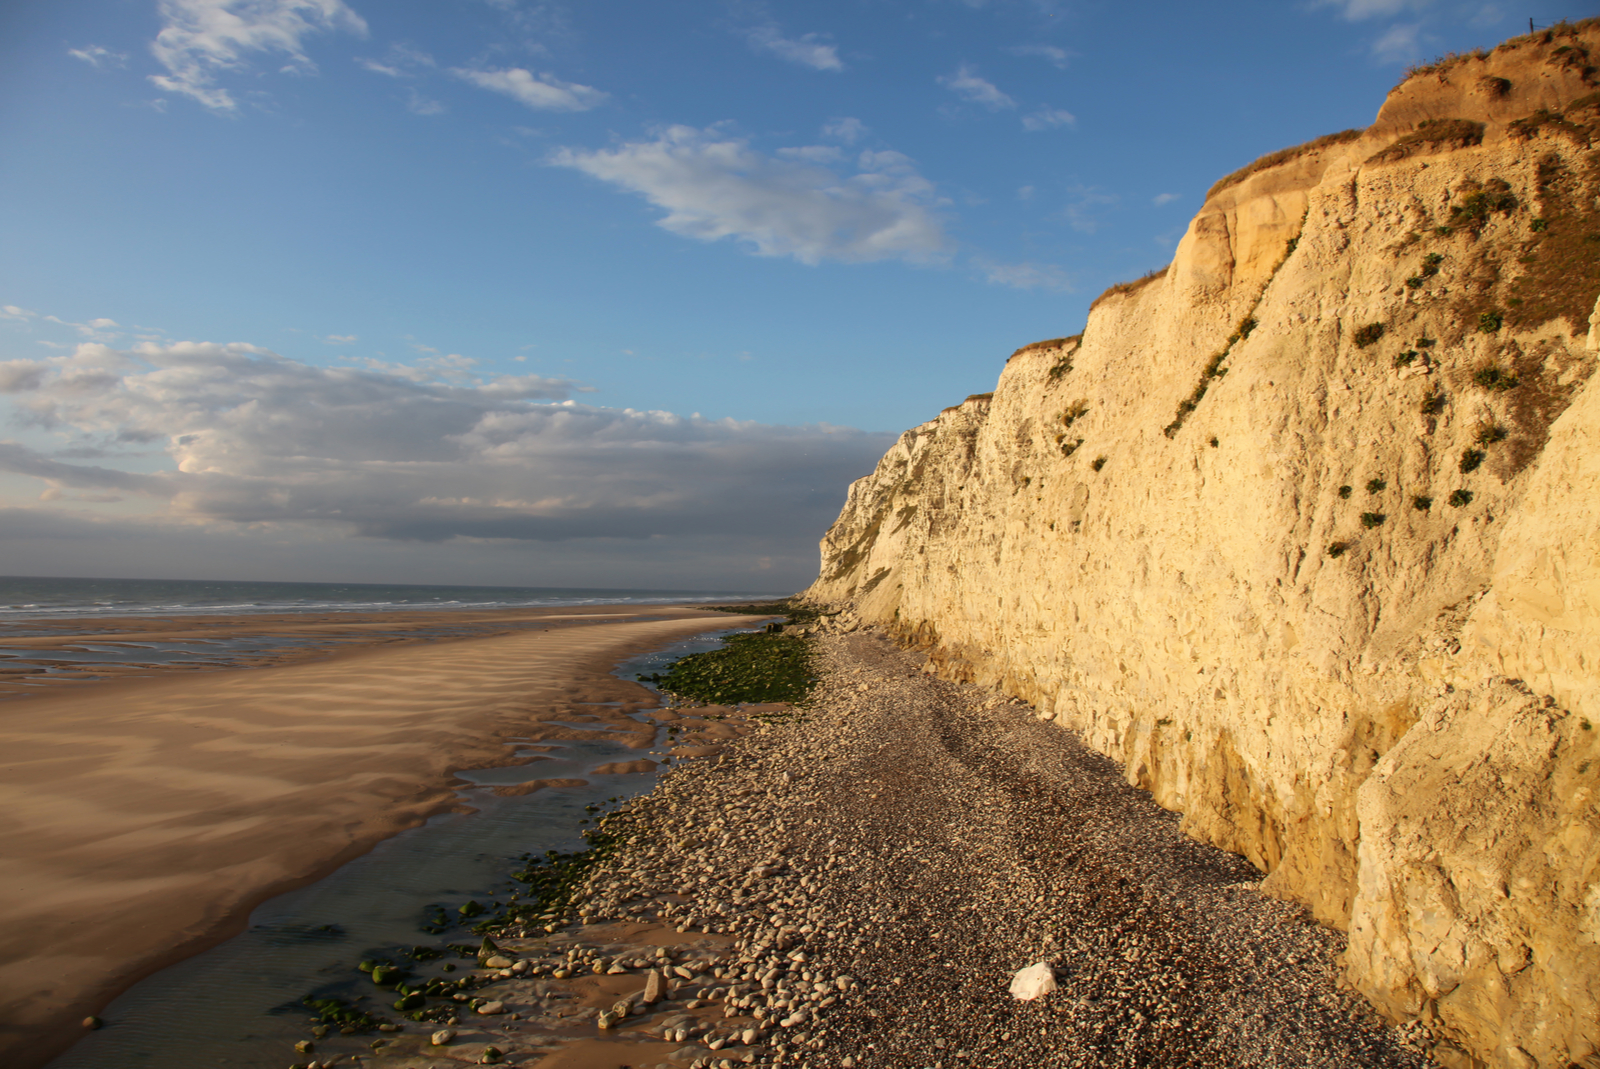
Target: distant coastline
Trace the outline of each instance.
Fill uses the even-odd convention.
[[[611,604],[676,604],[782,598],[791,592],[675,589],[287,582],[265,581],[0,576],[0,626],[18,620],[70,617],[292,613],[487,610]]]

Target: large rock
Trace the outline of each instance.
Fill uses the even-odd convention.
[[[1600,58],[1600,28],[1589,22],[1566,36],[1532,37],[1416,75],[1392,94],[1376,125],[1220,184],[1194,219],[1165,274],[1109,293],[1093,306],[1085,334],[1015,352],[992,395],[980,395],[905,433],[871,475],[852,486],[808,598],[841,609],[833,627],[875,622],[925,649],[941,675],[1003,687],[1123,764],[1128,779],[1183,815],[1186,832],[1244,855],[1270,874],[1266,886],[1350,931],[1349,979],[1390,1015],[1424,1017],[1461,1049],[1462,1064],[1557,1067],[1599,1058],[1600,826],[1590,795],[1600,784],[1600,458],[1600,392],[1591,321],[1600,284],[1587,234],[1600,232],[1600,182],[1587,157],[1600,129],[1589,51]]]

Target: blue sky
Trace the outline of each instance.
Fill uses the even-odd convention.
[[[1369,121],[1408,64],[1591,12],[1582,3],[1427,0],[1178,3],[916,0],[539,4],[515,0],[20,0],[0,11],[0,390],[0,542],[11,573],[782,588],[810,581],[819,538],[844,496],[898,432],[993,384],[1015,346],[1080,330],[1088,303],[1103,287],[1166,263],[1210,182],[1264,152]]]

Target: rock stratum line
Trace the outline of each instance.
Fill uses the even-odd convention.
[[[857,482],[822,546],[822,575],[806,597],[925,650],[940,676],[1001,688],[1080,736],[1181,819],[1185,833],[1242,855],[1268,874],[1263,887],[1349,933],[1345,978],[1391,1018],[1428,1024],[1447,1066],[1600,1067],[1600,729],[1600,389],[1593,377],[1600,340],[1600,25],[1589,19],[1416,71],[1391,93],[1371,127],[1273,156],[1218,184],[1188,229],[1169,268],[1097,300],[1082,336],[1025,347],[1011,357],[996,387],[905,433],[871,476]]]

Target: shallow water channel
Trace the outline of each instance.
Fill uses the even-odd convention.
[[[385,841],[318,882],[267,901],[252,913],[248,930],[218,946],[154,974],[111,1003],[103,1015],[106,1024],[50,1063],[47,1069],[281,1069],[296,1060],[291,1044],[308,1036],[308,1015],[299,1000],[310,991],[346,998],[372,990],[354,969],[362,957],[393,948],[478,940],[461,925],[435,937],[422,931],[428,907],[440,905],[452,914],[465,901],[503,900],[517,886],[507,877],[520,854],[580,848],[587,804],[645,793],[654,786],[654,774],[594,775],[587,770],[607,762],[664,755],[668,746],[663,728],[649,754],[604,740],[565,741],[542,762],[461,772],[459,777],[475,784],[498,785],[548,778],[585,778],[587,788],[543,789],[524,797],[499,798],[482,789],[460,792],[477,812],[443,814]],[[656,671],[686,654],[716,648],[723,636],[746,628],[733,628],[692,638],[621,663],[614,673],[627,680]]]

